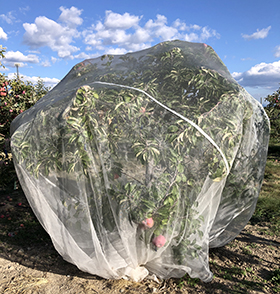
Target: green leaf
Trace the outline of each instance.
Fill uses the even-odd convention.
[[[179,128],[177,128],[179,127],[175,125],[171,125],[170,127],[169,125],[168,132],[177,132]]]
[[[184,171],[184,166],[180,163],[178,166],[178,171],[179,173],[183,173]]]
[[[92,94],[94,98],[98,99],[99,97],[98,93],[97,93],[94,91],[92,91]]]
[[[176,178],[176,182],[180,183],[182,179],[180,175],[177,175]]]
[[[126,103],[130,102],[131,100],[131,96],[127,95],[125,95],[124,98]]]
[[[125,104],[125,102],[123,101],[118,104],[116,106],[114,110],[116,111],[121,105]]]

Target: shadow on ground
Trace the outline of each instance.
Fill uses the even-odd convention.
[[[264,280],[267,280],[271,269],[278,267],[276,259],[271,257],[268,253],[260,258],[260,254],[257,249],[265,248],[270,246],[279,251],[280,242],[265,235],[257,235],[251,232],[257,225],[251,226],[250,231],[243,231],[234,241],[223,247],[210,250],[210,267],[215,276],[212,282],[206,284],[196,279],[191,279],[186,276],[180,279],[169,279],[158,283],[148,280],[143,281],[140,288],[139,283],[134,283],[126,284],[123,293],[130,289],[128,293],[151,293],[150,289],[157,289],[158,293],[202,293],[255,293],[250,291],[260,291],[265,289]],[[120,282],[112,280],[107,280],[82,272],[75,266],[63,260],[53,246],[50,238],[39,223],[32,211],[22,191],[19,189],[14,191],[12,190],[8,193],[0,191],[0,257],[7,260],[44,273],[47,272],[63,276],[66,280],[68,276],[79,278],[90,283],[95,283],[99,282],[104,284],[104,293],[113,293],[113,290],[119,287]],[[257,274],[260,280],[254,280],[253,276]],[[254,269],[254,273],[250,273],[250,269]],[[250,247],[252,243],[254,246]]]

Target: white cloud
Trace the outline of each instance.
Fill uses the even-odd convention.
[[[79,38],[82,36],[86,45],[85,51],[90,51],[95,50],[96,54],[112,53],[121,54],[131,51],[141,50],[151,46],[151,44],[169,40],[180,39],[189,41],[204,42],[210,38],[219,38],[219,34],[213,29],[206,27],[202,27],[196,24],[187,25],[185,22],[178,19],[169,26],[167,19],[164,15],[158,14],[155,19],[148,19],[145,23],[141,24],[142,16],[133,15],[127,12],[122,14],[116,13],[110,10],[107,10],[103,21],[98,21],[89,28],[80,32],[78,28],[83,22],[81,15],[82,11],[73,6],[69,9],[62,6],[60,8],[61,13],[57,22],[44,16],[38,16],[33,23],[23,23],[25,31],[23,38],[23,43],[27,45],[32,49],[37,49],[41,47],[48,47],[58,54],[58,58],[80,58],[88,56],[93,56],[83,53],[76,53],[81,49],[73,45],[75,38]]]
[[[275,48],[275,52],[274,56],[277,58],[279,58],[280,56],[280,45],[279,45]]]
[[[82,60],[87,59],[94,58],[99,56],[99,55],[98,53],[92,54],[87,54],[83,52],[81,52],[81,53],[74,56],[74,58],[79,59],[84,59]]]
[[[269,88],[273,89],[279,86],[280,76],[280,60],[272,63],[261,63],[254,66],[252,68],[245,72],[235,72],[231,74],[234,78],[241,86],[246,87],[260,87]]]
[[[173,26],[168,26],[167,23],[167,18],[163,15],[159,15],[158,13],[156,20],[152,20],[152,19],[148,20],[144,27],[144,29],[149,36],[149,41],[151,41],[155,38],[157,38],[161,40],[169,40],[177,38],[179,38],[178,28],[175,27],[178,26],[178,22],[181,20],[177,20],[177,22],[173,23]],[[181,25],[181,29],[184,25],[182,22]]]
[[[19,7],[19,11],[25,15],[27,11],[28,12],[30,9],[30,7],[28,6],[24,7]]]
[[[84,42],[88,45],[96,47],[97,49],[101,49],[105,46],[116,45],[120,45],[124,46],[130,43],[131,34],[127,34],[126,30],[137,23],[135,21],[131,21],[135,18],[127,13],[123,15],[124,19],[125,20],[121,21],[121,15],[114,13],[110,11],[106,11],[106,19],[103,25],[100,21],[94,26],[93,26],[91,31],[84,32],[85,37]],[[119,20],[113,25],[113,19]]]
[[[104,22],[99,21],[88,30],[83,31],[84,42],[89,46],[98,50],[102,50],[107,52],[118,52],[115,54],[120,54],[129,51],[134,51],[144,49],[150,46],[154,42],[160,42],[169,40],[180,39],[191,41],[203,42],[212,37],[219,38],[219,34],[214,30],[207,27],[202,27],[196,24],[188,25],[184,22],[178,19],[171,25],[168,25],[167,18],[163,15],[158,14],[155,19],[150,19],[142,25],[140,25],[141,16],[130,15],[130,13],[118,14],[108,10],[106,13]],[[107,46],[109,49],[105,50]]]
[[[50,67],[51,65],[50,61],[48,60],[43,61],[41,64],[43,67]]]
[[[29,53],[38,54],[42,53],[38,50],[28,50]]]
[[[137,16],[131,15],[129,13],[125,13],[122,15],[109,10],[104,14],[106,14],[104,22],[98,21],[96,25],[93,25],[91,30],[86,31],[82,32],[85,38],[84,40],[86,44],[94,47],[101,50],[106,46],[117,45],[125,47],[129,47],[129,45],[133,43],[131,39],[133,34],[126,32],[133,27],[135,31],[139,28],[138,24],[141,18]],[[141,34],[140,30],[137,34]]]
[[[142,17],[131,15],[128,13],[124,13],[123,15],[116,13],[115,13],[110,10],[109,10],[105,12],[106,14],[104,25],[107,29],[121,29],[125,30],[137,25]]]
[[[13,21],[17,18],[13,16],[13,11],[11,11],[5,14],[1,14],[0,17],[1,18],[9,24],[13,24]]]
[[[15,51],[7,51],[5,54],[5,58],[2,62],[11,66],[14,66],[14,62],[15,63],[39,63],[39,59],[37,55],[31,54],[25,55],[19,51],[13,52]],[[23,67],[24,64],[22,64]]]
[[[61,6],[60,9],[62,12],[59,18],[60,21],[65,23],[70,27],[76,27],[82,24],[83,20],[80,16],[82,12],[82,10],[76,9],[78,8],[72,6],[70,9],[65,8]]]
[[[252,75],[265,75],[270,74],[274,75],[276,74],[280,75],[280,60],[272,63],[263,63],[265,62],[256,65],[249,70],[248,73]]]
[[[231,74],[233,78],[239,82],[243,80],[242,77],[243,73],[241,72],[234,72]]]
[[[51,59],[51,60],[53,64],[58,61],[58,59],[52,56]]]
[[[118,29],[114,31],[114,33],[108,35],[107,38],[110,38],[112,44],[117,44],[129,42],[130,36],[131,35],[127,34],[126,33],[124,30]]]
[[[0,39],[7,40],[8,38],[7,34],[5,33],[2,27],[0,27]]]
[[[152,41],[151,35],[150,35],[149,31],[144,29],[144,28],[139,27],[131,37],[131,43],[133,44],[137,44],[144,43]]]
[[[106,54],[119,55],[125,54],[127,51],[126,49],[122,48],[109,48],[106,50]]]
[[[147,29],[150,30],[150,35],[156,35],[154,36],[163,40],[169,40],[175,38],[178,34],[178,30],[174,27],[166,25],[167,23],[167,19],[166,17],[161,15],[157,15],[157,17],[156,21],[148,21],[146,25],[145,24],[145,28],[149,28]]]
[[[200,36],[199,40],[205,40],[209,39],[209,38],[214,36],[218,38],[220,37],[215,30],[212,30],[207,27],[203,27],[201,30]]]
[[[176,19],[173,24],[173,27],[177,28],[179,30],[187,30],[188,28],[186,24],[179,19]]]
[[[199,40],[199,35],[195,33],[191,33],[189,34],[185,34],[184,39],[185,41],[192,42],[198,42]]]
[[[84,42],[89,45],[95,47],[96,47],[102,44],[102,36],[100,34],[94,33],[93,32],[88,34],[85,37]],[[86,47],[89,48],[89,46]]]
[[[23,26],[26,31],[23,37],[23,43],[34,49],[46,46],[50,47],[53,51],[57,52],[58,56],[62,58],[73,58],[72,55],[75,52],[81,50],[75,46],[71,45],[74,38],[78,38],[81,34],[77,31],[76,27],[82,23],[82,18],[79,17],[82,11],[74,7],[68,9],[61,7],[60,9],[62,12],[59,18],[62,24],[56,22],[44,16],[40,16],[35,19],[35,23],[24,23]]]
[[[193,26],[188,27],[188,30],[194,29],[196,32],[188,33],[184,35],[184,39],[185,41],[194,42],[203,42],[209,39],[210,38],[214,37],[218,39],[220,38],[220,34],[217,33],[216,30],[211,29],[206,26],[205,27],[201,27],[197,25],[193,25]]]
[[[24,81],[28,81],[32,83],[33,84],[37,84],[39,78],[43,80],[44,84],[46,87],[50,87],[52,88],[60,82],[60,80],[56,78],[52,78],[46,77],[42,78],[42,77],[33,76],[21,75],[20,73],[20,78]],[[15,78],[15,74],[13,73],[9,73],[8,75],[8,79],[12,79]]]
[[[41,78],[43,81],[46,87],[50,87],[52,88],[57,85],[60,81],[60,80],[56,78],[52,78],[44,77],[46,78]],[[35,83],[39,82],[38,81],[38,79],[39,78],[35,77],[30,78],[36,80]]]
[[[1,68],[1,72],[6,71],[10,71],[10,68],[9,68],[5,66],[5,68],[3,67]]]
[[[161,27],[162,26],[166,25],[167,21],[167,18],[163,15],[158,14],[156,17],[157,17],[155,21],[151,19],[147,21],[146,25],[145,23],[145,28],[148,29],[156,29]]]
[[[259,39],[263,39],[267,37],[268,33],[271,28],[271,26],[268,27],[261,30],[257,29],[258,30],[254,33],[250,35],[244,34],[242,34],[242,37],[247,40]]]
[[[188,29],[200,30],[202,28],[198,25],[195,24],[190,26],[189,25]]]

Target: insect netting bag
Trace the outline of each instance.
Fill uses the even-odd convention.
[[[186,273],[207,282],[212,278],[208,263],[208,252],[210,247],[222,246],[234,238],[244,227],[254,212],[264,173],[269,136],[269,121],[261,105],[236,83],[222,62],[209,45],[179,41],[173,41],[159,44],[143,51],[116,56],[108,55],[82,62],[75,66],[59,84],[31,108],[16,118],[11,125],[11,142],[14,161],[17,173],[26,196],[37,217],[50,236],[55,247],[64,259],[78,266],[81,270],[109,279],[129,278],[138,282],[149,274],[155,274],[158,278],[181,277]]]

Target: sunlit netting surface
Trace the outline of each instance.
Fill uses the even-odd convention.
[[[138,281],[154,273],[158,278],[181,277],[186,273],[207,282],[213,278],[208,263],[208,247],[219,247],[229,242],[244,228],[254,211],[264,174],[269,136],[269,121],[261,105],[236,83],[225,66],[209,45],[179,41],[172,41],[159,44],[143,51],[116,56],[106,55],[77,64],[62,81],[33,107],[16,118],[11,125],[13,157],[21,185],[37,217],[50,236],[57,251],[68,261],[78,266],[81,270],[110,279],[128,278]]]

